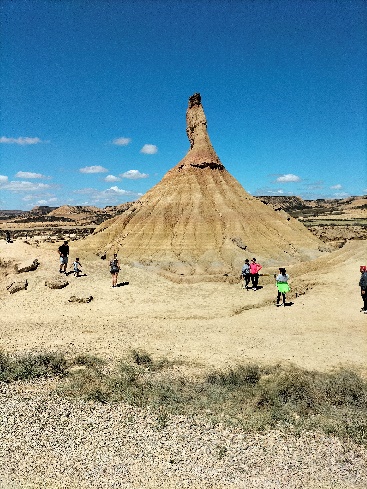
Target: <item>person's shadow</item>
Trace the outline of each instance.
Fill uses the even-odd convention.
[[[283,305],[286,306],[291,306],[295,303],[291,302],[287,302]]]
[[[120,287],[124,286],[129,285],[129,282],[121,282],[115,285],[118,287]]]
[[[65,272],[65,275],[68,276],[75,273],[74,272],[72,269],[71,271]],[[82,274],[80,274],[76,276],[76,278],[80,277],[84,277],[88,275],[85,273]]]

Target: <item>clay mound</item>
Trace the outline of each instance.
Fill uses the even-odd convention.
[[[77,217],[83,216],[86,214],[97,214],[101,213],[101,209],[97,207],[91,206],[71,206],[66,205],[59,207],[49,213],[48,215],[58,217],[66,217],[79,216]]]
[[[160,182],[135,203],[123,214],[103,223],[86,241],[91,248],[97,251],[118,251],[122,262],[154,266],[170,278],[181,281],[214,280],[237,280],[245,258],[254,256],[265,265],[285,264],[316,257],[323,243],[309,232],[302,224],[282,211],[276,211],[248,194],[235,178],[231,176],[220,161],[213,148],[207,133],[207,124],[199,93],[190,98],[187,113],[187,132],[191,147],[185,158],[167,173]]]

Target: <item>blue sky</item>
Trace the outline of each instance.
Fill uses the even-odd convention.
[[[367,194],[366,131],[366,73],[367,3],[357,0],[175,0],[116,0],[0,0],[0,104],[0,209],[29,209],[36,205],[113,205],[137,199],[159,181],[189,151],[185,115],[189,95],[200,91],[208,123],[208,131],[215,150],[228,171],[253,195],[296,195],[306,198],[337,198]]]

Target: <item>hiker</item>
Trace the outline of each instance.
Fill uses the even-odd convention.
[[[116,287],[117,286],[117,282],[118,274],[120,270],[119,262],[117,257],[117,253],[114,253],[113,259],[110,262],[110,272],[112,276],[112,287]]]
[[[363,314],[367,314],[367,270],[366,266],[360,266],[361,277],[359,283],[359,285],[361,289],[361,296],[364,304],[360,311],[365,313]]]
[[[250,268],[249,259],[246,259],[242,269],[241,277],[243,278],[243,283],[242,288],[248,290],[248,286],[250,282]]]
[[[6,242],[8,243],[12,243],[10,232],[8,230],[5,232],[6,236]]]
[[[64,244],[59,247],[58,250],[60,257],[60,267],[59,272],[62,273],[66,273],[67,266],[68,262],[69,249],[68,242],[64,240]]]
[[[276,305],[277,307],[281,306],[280,301],[281,295],[282,297],[282,305],[285,306],[286,304],[286,293],[289,292],[290,288],[288,283],[289,277],[289,276],[286,272],[286,268],[279,268],[279,274],[274,276],[276,280],[276,284],[278,291]]]
[[[73,263],[73,268],[75,278],[80,276],[82,266],[78,257],[77,257]]]
[[[262,267],[259,263],[256,262],[256,258],[252,258],[250,265],[250,274],[252,285],[252,289],[256,291],[258,288],[259,271],[263,268]]]

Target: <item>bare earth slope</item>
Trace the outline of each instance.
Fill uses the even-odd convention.
[[[268,265],[280,262],[287,264],[316,257],[325,246],[300,223],[282,211],[278,212],[249,195],[222,165],[211,144],[207,131],[207,125],[199,94],[190,97],[187,113],[187,131],[191,147],[185,158],[167,173],[162,180],[122,215],[103,223],[87,241],[85,245],[97,251],[118,251],[126,263],[139,263],[155,267],[176,281],[191,282],[199,280],[226,281],[235,279],[244,260],[249,255],[256,256],[258,260]]]

